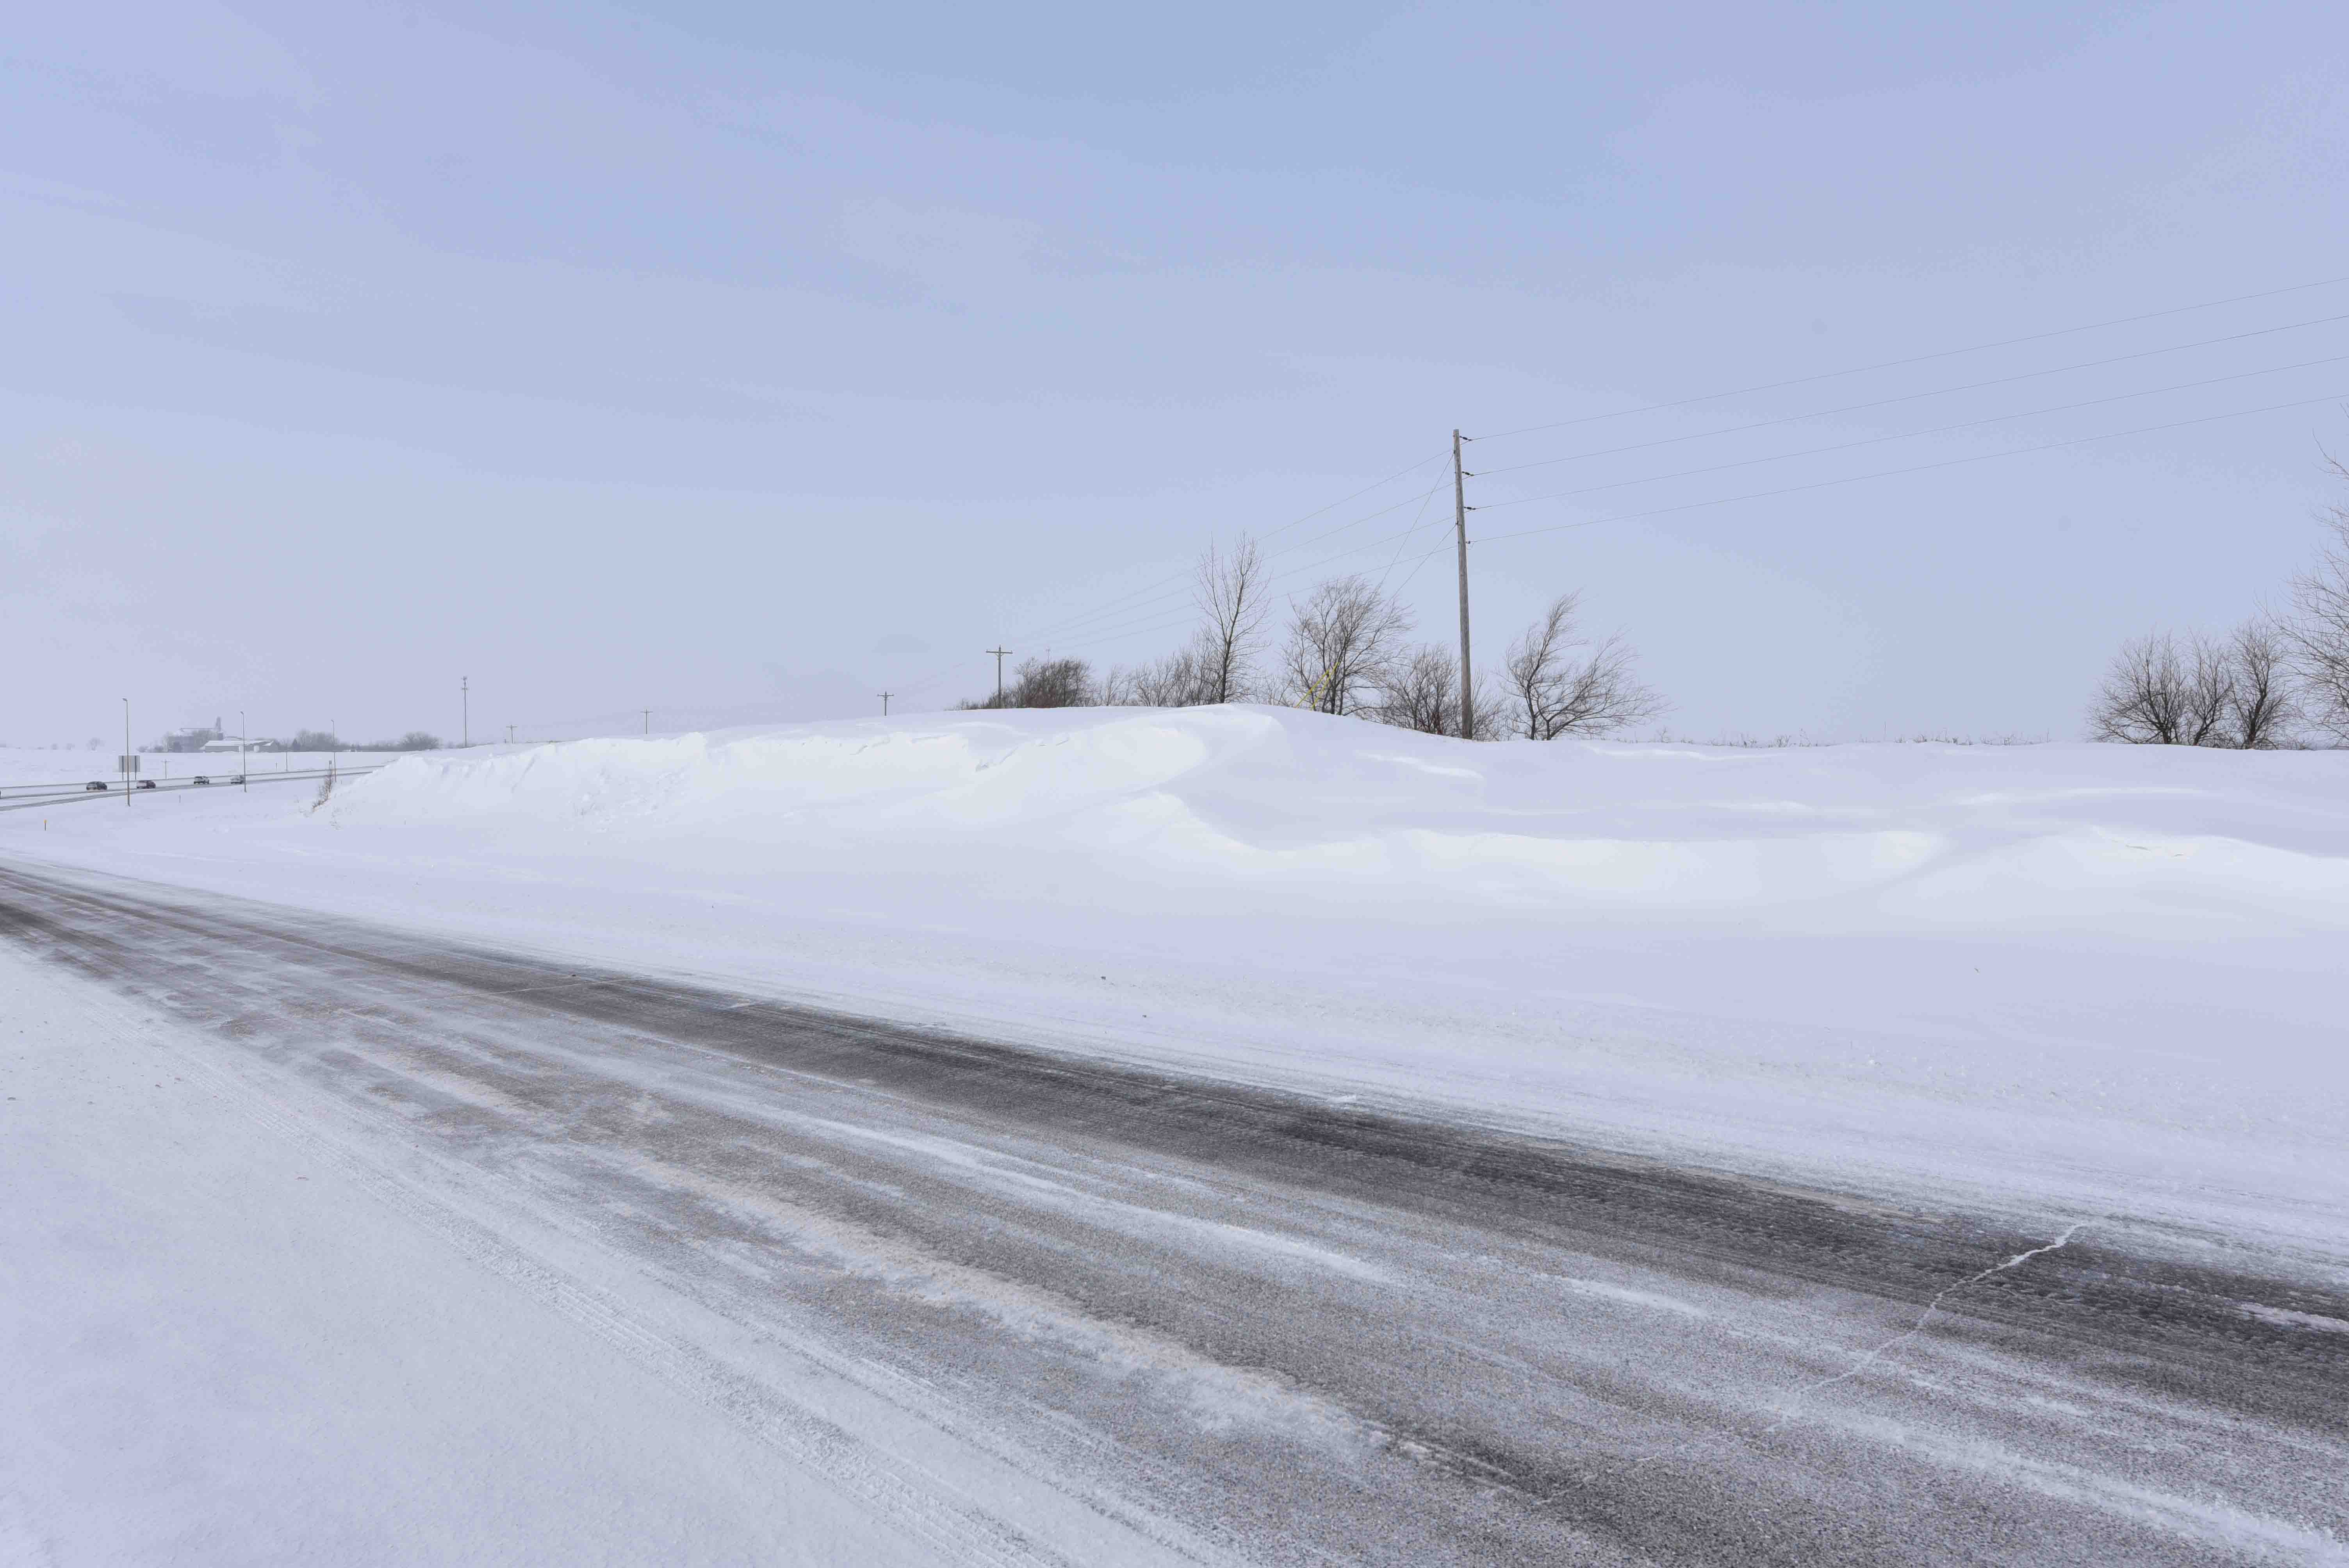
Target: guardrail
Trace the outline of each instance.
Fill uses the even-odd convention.
[[[9,787],[15,792],[0,795],[0,811],[86,801],[110,800],[130,796],[202,789],[235,789],[256,784],[358,777],[377,771],[388,764],[378,763],[359,767],[244,773],[242,785],[228,781],[241,776],[231,773],[207,777],[209,783],[198,783],[195,778],[150,780],[140,783],[107,782],[105,789],[91,789],[86,782]]]

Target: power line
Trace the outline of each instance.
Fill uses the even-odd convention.
[[[1477,471],[1481,476],[1490,476],[1748,431],[1884,407],[2111,365],[2348,320],[2348,313],[2307,321],[2025,373],[1868,401],[1715,429],[1603,449]]]
[[[1487,440],[1617,418],[1635,413],[1675,408],[1720,398],[1780,388],[2056,338],[2077,334],[2331,286],[2349,281],[2349,275],[2066,327],[2015,337],[1705,394],[1669,402],[1554,421],[1469,438],[1473,440]]]
[[[1863,438],[1847,442],[1680,470],[1562,491],[1488,503],[1474,510],[1489,511],[1548,500],[1561,499],[1677,478],[1692,476],[1950,432],[2013,420],[2072,410],[2342,362],[2348,355],[2341,355],[2273,367],[2125,393],[1926,428]]]
[[[1419,460],[1356,492],[1308,513],[1263,534],[1259,539],[1270,539],[1284,531],[1376,490],[1432,462],[1438,460],[1446,454],[1440,452]]]
[[[2221,420],[2308,407],[2349,398],[2349,391],[2318,397],[2272,404],[1991,452],[1754,492],[1489,536],[1470,542],[1492,542],[1614,521],[1631,521],[1748,500],[1765,499],[1876,479],[1925,471],[1960,465],[2216,422]],[[1270,583],[1325,566],[1336,561],[1406,537],[1415,530],[1409,530],[1350,547],[1268,579]],[[1423,562],[1451,548],[1448,543],[1411,561]],[[1141,625],[1119,635],[1134,634],[1157,628]]]
[[[1980,453],[1762,490],[1562,523],[1485,536],[1471,543],[1495,543],[1619,521],[1635,521],[1754,500],[1770,499],[1874,480],[1931,471],[2003,458],[2027,455],[2134,436],[2194,427],[2235,418],[2310,407],[2349,399],[2349,390],[2313,397],[2276,403],[2137,427],[1986,453]],[[1428,561],[1454,548],[1450,541],[1413,556],[1403,555],[1410,539],[1428,527],[1423,496],[1421,510],[1411,525],[1396,532],[1341,549],[1265,578],[1267,586],[1325,567],[1350,555],[1361,553],[1398,541],[1404,542],[1381,574],[1381,582],[1396,569],[1407,563],[1414,568],[1396,592],[1408,585]],[[1063,645],[1055,651],[1065,653],[1078,652],[1146,634],[1169,630],[1188,624],[1190,618],[1187,613],[1156,620],[1143,619],[1080,644]],[[2165,391],[2183,389],[2275,371],[2261,371],[2001,417],[2000,419],[2030,417],[2036,414],[2116,401],[2127,397],[2147,396]],[[1560,497],[1545,496],[1493,503],[1474,510],[1487,511]],[[903,696],[932,685],[952,672],[947,670],[917,685],[889,695]],[[1819,452],[1843,450],[1847,446],[1778,455],[1784,457],[1816,455]],[[1954,426],[1906,433],[1912,436],[1927,435],[1966,427]],[[1373,513],[1316,538],[1325,538],[1380,513]],[[1012,651],[1007,647],[986,650],[999,660]],[[1282,553],[1307,547],[1313,540],[1288,547]],[[2349,355],[2307,364],[2336,363]],[[1692,469],[1689,474],[1715,471],[1712,469]],[[1396,510],[1409,500],[1381,511]],[[1897,436],[1877,438],[1880,440],[1904,438]],[[1994,419],[1971,422],[1981,424],[1998,422]],[[2301,366],[2277,366],[2279,371]],[[1848,446],[1867,445],[1870,442],[1857,442]],[[529,727],[554,727],[548,726],[533,726]],[[1680,477],[1673,474],[1655,478]],[[1563,495],[1585,492],[1559,492]]]
[[[1426,526],[1427,504],[1433,498],[1436,490],[1431,490],[1422,499],[1421,509],[1410,528],[1402,537],[1404,542],[1398,545],[1396,556],[1381,573],[1380,585],[1382,589],[1387,578],[1401,562],[1402,552],[1408,546],[1408,539]]]
[[[1181,583],[1185,573],[1158,578],[1090,610],[1028,633],[1022,640],[1033,642],[1076,628],[1138,598],[1145,604],[1175,596],[1182,590],[1168,591],[1168,585]],[[1257,536],[1259,541],[1268,540],[1370,494],[1447,455],[1440,451],[1422,459],[1360,490],[1299,516]],[[1295,545],[1283,547],[1276,555],[1307,545],[1409,503],[1415,498],[1409,498]],[[923,692],[954,675],[958,665],[936,672],[907,686],[906,693]]]
[[[1172,589],[1152,593],[1153,588],[1181,582],[1186,573],[1161,579],[1156,583],[1133,591],[1097,608],[1030,632],[1028,635],[1030,641],[1040,641],[1089,621],[1125,601],[1145,594],[1152,595],[1145,603],[1174,597],[1188,591],[1187,587]],[[1415,500],[1423,500],[1443,487],[1440,480],[1436,485],[1418,497],[1408,497],[1350,520],[1321,532],[1268,553],[1265,559],[1276,559],[1282,555],[1302,549],[1367,521],[1410,505]],[[1260,542],[1317,516],[1325,514],[1335,507],[1324,507],[1314,512],[1258,537]],[[1407,469],[1347,500],[1353,500],[1378,489],[1412,470]],[[1424,467],[1424,461],[1412,468]]]
[[[1750,500],[1773,498],[1876,479],[1916,473],[2138,435],[2186,428],[2260,414],[2311,407],[2349,398],[2349,390],[2322,397],[2274,404],[2003,450],[1978,454],[1760,491],[1487,536],[1475,542],[1488,543],[1622,521],[1632,521]]]
[[[1809,384],[1876,370],[1893,368],[2035,342],[2047,341],[2078,334],[2298,293],[2349,282],[2349,275],[2274,289],[2255,292],[1990,342],[1715,392],[1660,404],[1495,432],[1475,439],[1491,439],[1602,421],[1639,412],[1667,410],[1730,397]],[[2052,368],[1870,401],[1717,430],[1574,455],[1485,472],[1505,472],[1717,435],[1723,435],[1900,403],[2144,358],[2348,319],[2349,315],[2334,315]],[[1131,617],[1126,625],[1072,647],[1086,648],[1183,624],[1187,615],[1162,619],[1167,613],[1152,608],[1180,596],[1180,588],[1169,592],[1166,585],[1181,583],[1180,576],[1169,576],[1130,591],[1089,610],[1048,623],[1023,640],[1034,642],[1081,632],[1112,618]],[[1873,478],[1923,471],[2002,456],[2013,455],[2188,426],[2284,408],[2311,406],[2308,402],[2272,405],[2260,408],[2145,427],[2097,436],[1892,469],[1701,502],[1492,536],[1491,542],[1615,521],[1623,521],[1744,500],[1793,493]],[[2321,358],[2289,366],[2097,398],[1833,446],[1653,476],[1622,484],[1644,483],[1795,457],[1815,455],[2083,407],[2170,391],[2186,389],[2338,361]],[[1367,521],[1419,501],[1423,511],[1412,526],[1393,534],[1334,552],[1313,562],[1268,578],[1268,583],[1278,583],[1350,555],[1400,540],[1407,551],[1409,538],[1421,529],[1426,498],[1442,486],[1440,482],[1423,496],[1410,497],[1271,552],[1270,559],[1306,549]],[[1371,493],[1447,454],[1439,453],[1413,463],[1372,484],[1300,516],[1259,537],[1268,540]],[[1589,492],[1579,490],[1493,503],[1480,511]],[[919,692],[936,685],[954,673],[948,669],[909,686],[907,691]],[[1413,574],[1444,547],[1412,559]],[[1381,574],[1381,582],[1404,562],[1401,551]],[[1621,488],[1621,485],[1590,487],[1594,490]]]
[[[1040,642],[1087,628],[1092,623],[1114,613],[1143,613],[1147,605],[1181,597],[1190,592],[1186,586],[1155,593],[1141,603],[1121,612],[1122,600],[1115,600],[1030,632],[1027,640]],[[1303,549],[1417,501],[1423,505],[1448,482],[1447,479],[1415,497],[1407,497],[1390,505],[1361,515],[1338,526],[1265,554],[1264,559],[1270,561]],[[1123,598],[1129,601],[1136,596],[1131,593]]]
[[[1365,552],[1399,540],[1405,540],[1429,525],[1423,517],[1406,529],[1356,545],[1345,547],[1263,579],[1267,587],[1323,568],[1348,556]],[[1191,610],[1143,612],[1165,618],[1132,623],[1081,644],[1057,645],[1053,651],[1063,653],[1091,648],[1147,633],[1168,630],[1192,623]]]
[[[1424,519],[1402,531],[1360,544],[1346,547],[1263,579],[1267,587],[1325,568],[1350,555],[1363,553],[1398,541],[1405,541],[1432,524]],[[1174,629],[1191,623],[1188,613],[1181,613],[1158,620],[1129,624],[1082,644],[1062,645],[1055,651],[1065,653],[1082,651],[1136,636]],[[1403,558],[1399,552],[1395,565],[1425,561],[1428,555]],[[1448,542],[1429,554],[1438,554],[1453,548]],[[1440,516],[1432,521],[1438,525],[1449,521]]]

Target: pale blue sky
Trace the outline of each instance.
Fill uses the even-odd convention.
[[[884,684],[922,707],[987,688],[991,645],[1130,661],[1180,637],[1154,591],[1211,539],[1268,530],[1439,451],[1454,426],[1488,433],[2349,275],[2349,55],[2333,5],[935,6],[206,5],[47,7],[0,39],[0,742],[102,737],[127,692],[142,733],[243,707],[256,729],[455,730],[457,676],[472,676],[477,727],[750,703],[811,717],[866,710]],[[1472,447],[1477,535],[1653,511],[1476,550],[1480,659],[1564,586],[1638,645],[1682,733],[2076,732],[2081,702],[2115,640],[2155,624],[2228,624],[2275,592],[2313,545],[2320,443],[2348,444],[2349,283]],[[1289,544],[1399,500],[1409,504],[1279,561],[1302,586],[1329,552],[1422,522],[1418,538],[1331,560],[1401,581],[1431,637],[1449,632],[1449,562],[1411,559],[1442,540],[1433,467],[1276,540]],[[2107,442],[1671,512],[1659,509],[2280,403],[2302,406]],[[1506,474],[1491,469],[2158,350],[2150,356]],[[1794,459],[1777,455],[2126,394],[2127,400]]]

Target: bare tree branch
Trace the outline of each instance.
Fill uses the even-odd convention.
[[[1208,679],[1203,670],[1201,650],[1196,646],[1178,651],[1130,669],[1113,667],[1102,682],[1102,701],[1106,706],[1137,706],[1159,707],[1183,707],[1210,702]]]
[[[1635,678],[1635,655],[1618,633],[1604,639],[1584,658],[1574,652],[1585,645],[1574,627],[1579,596],[1567,593],[1554,601],[1540,619],[1509,647],[1504,665],[1504,683],[1514,731],[1530,738],[1547,740],[1571,734],[1604,734],[1639,726],[1669,710],[1661,696]]]
[[[2292,743],[2294,728],[2302,721],[2302,703],[2292,678],[2290,640],[2281,624],[2263,614],[2246,621],[2231,634],[2226,650],[2233,667],[2226,725],[2232,744],[2246,749],[2271,749]]]
[[[1255,541],[1244,534],[1226,555],[1211,546],[1197,564],[1194,598],[1206,620],[1195,641],[1192,655],[1198,678],[1197,703],[1224,703],[1246,699],[1251,684],[1254,658],[1260,646],[1262,627],[1273,606],[1264,586],[1266,570]]]
[[[2181,654],[2176,636],[2167,632],[2159,632],[2126,643],[2108,669],[2090,709],[2090,738],[2122,743],[2171,745],[2193,744],[2195,693],[2189,655]]]
[[[1282,651],[1282,677],[1289,700],[1335,716],[1359,713],[1388,681],[1402,639],[1413,624],[1409,612],[1360,574],[1326,581],[1293,607],[1291,625]]]
[[[2333,507],[2325,522],[2332,538],[2320,547],[2319,559],[2312,569],[2295,577],[2292,587],[2292,613],[2283,628],[2308,719],[2341,741],[2349,742],[2349,502]],[[2328,457],[2329,465],[2337,477],[2349,481],[2349,466]]]
[[[2104,678],[2089,712],[2091,738],[2128,743],[2268,749],[2290,743],[2299,707],[2286,677],[2284,634],[2271,622],[2256,616],[2222,639],[2160,632],[2126,643]]]
[[[1455,736],[1459,735],[1459,683],[1456,654],[1445,645],[1425,645],[1413,651],[1406,660],[1398,661],[1376,703],[1365,711],[1382,723],[1431,735]],[[1505,702],[1487,686],[1475,693],[1475,739],[1492,739],[1499,738],[1498,719]]]
[[[1054,659],[1027,659],[1017,668],[1014,683],[999,696],[962,703],[968,709],[1071,707],[1092,706],[1101,699],[1087,662],[1075,656]]]

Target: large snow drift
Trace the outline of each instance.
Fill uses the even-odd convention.
[[[1866,1169],[1973,1192],[2160,1210],[2311,1236],[2341,1234],[2349,1208],[2343,970],[2349,967],[2349,754],[1906,745],[1761,751],[1630,743],[1467,744],[1287,710],[1236,707],[951,715],[407,758],[314,810],[281,792],[145,811],[85,810],[36,835],[0,817],[0,844],[142,874],[469,931],[908,1016],[1360,1092],[1440,1095],[1499,1115],[1737,1161]]]
[[[2240,922],[2264,916],[2349,927],[2349,756],[2074,747],[1861,746],[1776,750],[1602,743],[1473,746],[1276,708],[978,714],[658,739],[578,741],[483,759],[421,754],[348,788],[328,809],[336,824],[459,826],[549,847],[672,851],[696,843],[788,875],[823,864],[892,872],[977,857],[1047,884],[1084,867],[1083,901],[1152,907],[1238,897],[1352,914],[1444,903],[1497,913],[1611,919],[1632,913],[1816,930],[2079,928],[2157,939],[2243,935]]]

